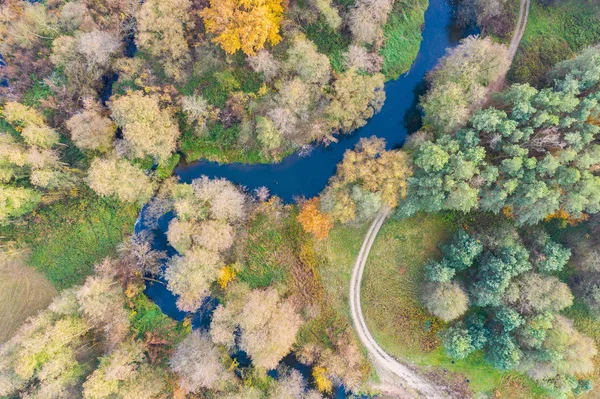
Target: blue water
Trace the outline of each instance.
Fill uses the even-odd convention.
[[[433,68],[448,48],[456,45],[461,38],[478,33],[475,29],[468,30],[458,29],[453,25],[453,8],[448,0],[430,0],[429,6],[426,12],[422,43],[418,54],[410,70],[398,79],[385,84],[386,100],[381,112],[377,114],[362,128],[349,135],[339,136],[339,142],[326,146],[316,146],[309,156],[303,157],[297,154],[286,157],[279,164],[259,165],[231,164],[220,165],[214,162],[201,161],[178,166],[174,173],[186,184],[203,175],[211,177],[222,177],[251,189],[266,185],[272,194],[278,196],[288,203],[297,196],[314,197],[322,191],[333,174],[345,151],[354,147],[360,138],[374,135],[386,139],[388,149],[402,146],[408,134],[417,130],[420,126],[420,113],[417,108],[418,97],[423,93],[425,88],[424,79],[426,72]],[[187,316],[191,316],[193,328],[208,329],[212,312],[217,304],[215,299],[208,299],[200,310],[192,315],[179,311],[176,306],[176,298],[163,284],[149,283],[145,292],[161,309],[164,313],[177,320],[181,320]],[[164,250],[171,256],[177,252],[167,244],[165,233],[173,214],[169,213],[160,218],[154,245],[157,249]],[[293,355],[289,355],[281,362],[289,367],[297,369],[306,377],[308,384],[312,384],[310,366],[302,365]],[[336,387],[332,398],[339,399],[348,397],[344,387]],[[147,229],[143,215],[136,224],[136,232]]]

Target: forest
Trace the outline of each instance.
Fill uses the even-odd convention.
[[[4,0],[0,8],[0,399],[159,399],[490,398],[597,398],[600,394],[600,20],[600,6],[588,0]]]

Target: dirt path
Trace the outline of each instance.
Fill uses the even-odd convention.
[[[511,64],[515,55],[526,29],[530,5],[530,0],[521,0],[519,15],[516,27],[511,40],[509,47],[509,52],[510,62]]]
[[[355,328],[361,341],[368,351],[372,362],[378,372],[381,382],[380,388],[403,398],[417,397],[421,396],[428,399],[435,399],[448,397],[443,388],[435,386],[419,375],[410,367],[397,361],[385,352],[377,343],[368,330],[362,311],[360,295],[362,278],[367,258],[379,230],[390,213],[390,208],[384,206],[373,221],[356,260],[352,275],[350,289],[350,303],[351,313]]]

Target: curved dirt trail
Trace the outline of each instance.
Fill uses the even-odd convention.
[[[401,387],[400,393],[396,388],[396,394],[401,394],[403,398],[419,395],[429,399],[435,399],[448,397],[443,388],[433,385],[406,365],[399,362],[386,353],[377,343],[368,330],[362,311],[360,295],[362,278],[367,258],[379,230],[390,213],[390,207],[384,206],[373,221],[367,234],[355,263],[350,284],[350,305],[352,318],[359,338],[368,351],[372,361],[379,374],[383,384],[388,387]],[[407,389],[412,390],[413,394],[408,394]]]
[[[530,0],[521,0],[518,20],[509,47],[509,59],[511,64],[515,55],[526,29],[528,18],[530,4]]]
[[[494,82],[488,86],[488,97],[487,102],[489,102],[493,94],[499,91],[504,87],[506,75],[515,56],[526,29],[528,19],[530,4],[530,0],[521,0],[518,19],[508,49],[508,55],[507,70]]]

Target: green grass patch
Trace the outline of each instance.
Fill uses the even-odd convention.
[[[238,139],[239,135],[239,125],[234,125],[228,128],[219,122],[209,124],[207,133],[200,136],[190,129],[182,128],[183,133],[180,139],[180,148],[184,155],[187,162],[203,159],[224,163],[233,163],[235,162],[253,164],[260,163],[269,163],[274,161],[258,148],[253,145],[241,146]],[[179,126],[183,126],[183,121]]]
[[[154,303],[144,294],[140,292],[130,300],[130,319],[132,331],[135,331],[137,338],[141,339],[145,338],[148,332],[154,335],[167,340],[171,343],[176,343],[182,340],[191,330],[191,324],[183,322],[176,322],[172,319],[161,312],[160,308]]]
[[[319,52],[329,56],[332,68],[337,72],[341,72],[343,69],[343,54],[347,49],[351,43],[350,35],[337,30],[332,29],[322,16],[316,22],[308,25],[305,30],[305,33],[308,39],[315,43]]]
[[[40,208],[22,222],[0,227],[0,236],[7,241],[15,241],[17,245],[29,247],[33,252],[28,264],[44,274],[57,289],[63,289],[83,282],[87,276],[93,272],[93,265],[105,257],[113,253],[117,244],[121,242],[125,236],[132,233],[138,210],[136,206],[124,204],[115,200],[98,197],[87,188],[83,188],[76,198],[62,199]]]
[[[222,109],[233,91],[241,91],[247,93],[255,93],[259,90],[263,83],[261,74],[254,73],[250,69],[238,66],[234,68],[222,71],[210,71],[206,72],[201,75],[193,75],[184,85],[179,87],[178,89],[182,95],[192,95],[199,91],[210,104]]]
[[[398,2],[394,5],[393,10],[383,28],[385,40],[384,46],[380,51],[380,55],[383,57],[384,61],[382,70],[387,80],[399,79],[397,78],[409,69],[417,55],[419,50],[422,38],[421,26],[424,24],[424,13],[428,6],[428,0],[416,0],[410,3]]]
[[[246,258],[242,269],[238,274],[238,278],[242,281],[247,283],[252,289],[270,286],[271,284],[284,282],[287,277],[287,271],[282,265],[278,255],[281,248],[285,245],[286,241],[281,223],[275,223],[273,216],[263,212],[259,212],[251,222],[248,237],[245,243],[245,248]]]
[[[508,75],[509,81],[522,83],[527,82],[539,86],[545,83],[545,77],[548,71],[558,62],[572,57],[583,48],[597,43],[600,39],[600,5],[586,0],[565,0],[550,6],[544,6],[537,1],[532,1],[526,30],[518,51]]]
[[[329,298],[331,306],[350,317],[349,304],[349,290],[351,277],[354,264],[363,242],[364,238],[369,227],[369,223],[365,223],[359,226],[337,225],[331,230],[328,238],[320,243],[319,252],[329,260],[319,266],[319,272],[322,281]]]

